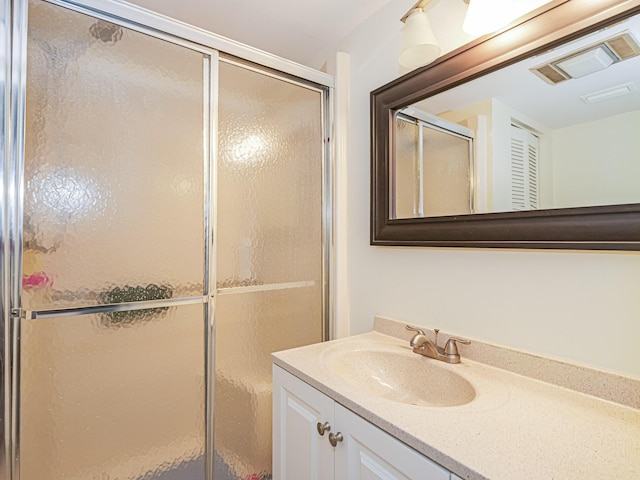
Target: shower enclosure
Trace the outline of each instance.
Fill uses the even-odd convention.
[[[461,125],[415,109],[409,109],[411,114],[398,112],[395,116],[394,156],[390,166],[391,176],[391,191],[390,214],[391,218],[419,218],[423,217],[470,214],[475,210],[475,184],[474,131]]]
[[[328,335],[329,182],[328,103],[330,80],[264,55],[266,66],[257,64],[263,54],[248,49],[245,60],[238,45],[117,1],[4,0],[2,22],[3,81],[1,253],[1,419],[0,480],[204,480],[267,479],[271,477],[271,403],[270,352],[325,340]]]

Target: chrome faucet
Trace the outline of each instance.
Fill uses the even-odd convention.
[[[460,363],[461,359],[457,346],[457,342],[468,345],[472,342],[468,340],[455,337],[450,337],[447,341],[444,348],[440,347],[437,340],[439,329],[434,329],[435,335],[435,343],[428,338],[423,330],[407,325],[406,330],[417,332],[410,341],[410,345],[413,349],[413,352],[425,356],[449,363],[455,364]]]

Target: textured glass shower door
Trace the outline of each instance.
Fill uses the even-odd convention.
[[[28,1],[28,36],[27,43],[21,308],[25,312],[19,328],[20,356],[16,413],[18,448],[14,477],[23,480],[203,480],[206,476],[207,370],[210,321],[208,269],[208,163],[210,55],[62,7],[37,0]]]
[[[12,119],[17,133],[25,124],[24,137],[12,138],[11,184],[18,187],[8,203],[11,268],[11,350],[10,453],[13,480],[142,480],[263,479],[271,477],[271,405],[270,352],[324,340],[326,317],[327,202],[325,122],[326,89],[229,58],[218,65],[217,52],[120,20],[112,24],[107,17],[66,0],[15,0],[17,34],[28,33],[23,53],[14,50]],[[213,396],[213,335],[214,287],[216,317],[215,420]],[[217,135],[219,156],[214,170],[209,140]]]
[[[324,160],[323,91],[242,64],[221,60],[219,71],[219,149],[217,173],[217,280],[215,362],[215,480],[265,480],[271,478],[271,352],[322,341],[324,334],[324,295],[323,188]]]

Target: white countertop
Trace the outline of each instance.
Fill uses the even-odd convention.
[[[375,332],[275,353],[271,356],[276,364],[464,479],[582,479],[640,479],[640,410],[603,400],[466,359],[456,366],[438,362],[442,368],[453,370],[468,381],[476,388],[476,398],[470,403],[453,407],[431,407],[410,405],[374,396],[336,377],[327,367],[323,359],[338,349],[365,350],[373,346],[415,356],[407,342]],[[423,362],[437,362],[430,358],[419,357]]]

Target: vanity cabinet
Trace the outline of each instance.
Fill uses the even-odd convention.
[[[304,382],[274,364],[273,371],[273,470],[275,480],[351,480],[396,479],[449,480],[455,478],[448,471]],[[330,435],[336,446],[331,446]]]

